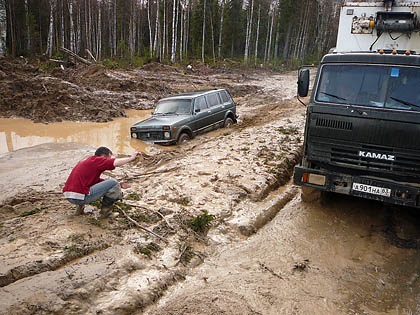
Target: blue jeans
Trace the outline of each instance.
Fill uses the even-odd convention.
[[[90,187],[90,192],[85,196],[84,200],[70,198],[66,198],[70,203],[78,205],[83,205],[97,200],[103,197],[102,201],[102,205],[106,206],[110,206],[116,201],[122,199],[122,195],[121,187],[118,181],[114,179],[108,179],[94,185]]]

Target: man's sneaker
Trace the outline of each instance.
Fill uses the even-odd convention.
[[[115,219],[119,216],[119,212],[115,212],[111,213],[108,217],[110,219]]]
[[[80,205],[76,205],[76,215],[82,215],[84,214],[84,210],[85,206],[84,204]]]
[[[108,218],[110,215],[112,210],[112,206],[102,206],[100,212],[100,218]]]

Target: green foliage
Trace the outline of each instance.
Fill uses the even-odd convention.
[[[195,255],[194,250],[193,252],[192,246],[188,243],[181,243],[183,244],[179,244],[179,248],[180,256],[179,261],[184,265],[188,264]]]
[[[79,244],[84,242],[85,241],[84,236],[84,235],[79,233],[75,233],[75,234],[70,235],[68,238],[69,241],[73,243],[77,243]]]
[[[83,255],[84,253],[84,249],[77,244],[73,244],[71,245],[67,245],[64,247],[64,251],[65,255],[75,257],[79,257]]]
[[[298,134],[299,131],[297,127],[286,127],[288,128],[283,127],[279,127],[278,129],[277,127],[277,131],[282,134],[289,135],[294,135]]]
[[[128,194],[125,196],[125,199],[129,200],[133,200],[137,201],[141,199],[141,196],[137,193],[133,192]]]
[[[102,60],[102,64],[106,67],[110,69],[130,69],[140,67],[144,65],[148,60],[148,59],[149,58],[136,55],[131,58],[129,56],[125,56],[117,58],[107,59]]]
[[[209,215],[207,211],[204,211],[203,213],[188,221],[188,226],[193,230],[198,233],[202,233],[203,234],[208,231],[212,221],[215,219],[215,215],[210,214]]]
[[[20,213],[20,217],[24,217],[28,216],[33,215],[40,212],[45,209],[48,209],[45,207],[41,207],[28,211],[26,211],[21,214]]]
[[[183,206],[186,206],[190,204],[191,200],[189,197],[182,197],[172,200],[174,202],[179,204]]]
[[[119,68],[119,63],[117,61],[109,59],[104,59],[103,61],[102,59],[102,64],[105,66],[110,69],[115,69]]]
[[[152,253],[161,250],[161,247],[157,244],[153,242],[151,242],[145,245],[143,244],[136,244],[136,245],[133,251],[137,254],[142,254],[146,256],[150,259],[152,258]]]

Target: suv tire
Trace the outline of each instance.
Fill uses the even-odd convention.
[[[224,122],[223,126],[224,128],[228,128],[232,127],[233,123],[234,123],[232,118],[228,117],[227,117]]]
[[[178,139],[177,143],[180,144],[187,142],[191,139],[191,138],[188,133],[182,132],[184,133],[181,133]]]

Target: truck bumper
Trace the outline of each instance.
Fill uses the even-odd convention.
[[[420,201],[420,182],[418,185],[411,183],[403,183],[385,179],[368,176],[358,176],[321,170],[310,169],[302,166],[295,166],[293,180],[296,185],[311,187],[322,190],[327,191],[355,196],[409,207],[420,208],[419,199]]]

